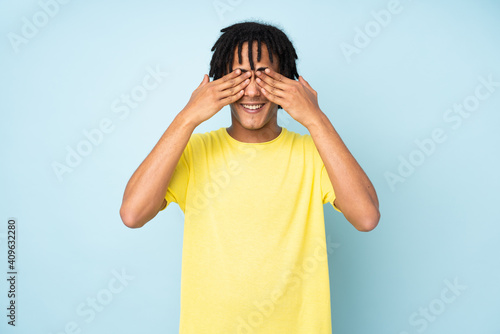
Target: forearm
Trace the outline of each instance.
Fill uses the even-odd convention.
[[[378,210],[379,204],[376,192],[371,182],[365,173],[350,152],[327,117],[323,112],[318,112],[319,117],[307,127],[324,163],[336,195],[336,199],[335,203],[343,213],[347,220],[359,230],[370,230],[374,228],[378,222],[380,215]]]
[[[123,221],[128,227],[141,227],[155,216],[161,208],[166,191],[176,166],[197,124],[188,117],[188,111],[184,110],[177,115],[149,154],[133,174],[126,187],[123,198],[120,214]]]

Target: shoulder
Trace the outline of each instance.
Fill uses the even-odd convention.
[[[289,131],[293,139],[293,143],[294,151],[299,151],[306,157],[306,161],[315,165],[317,165],[322,161],[316,146],[312,137],[308,132],[303,134]]]
[[[224,133],[221,131],[225,131],[224,127],[217,130],[214,130],[201,133],[193,133],[189,140],[189,144],[194,148],[206,148],[211,146],[222,141]]]
[[[297,132],[291,131],[287,129],[287,133],[286,133],[289,139],[293,144],[294,146],[297,145],[301,145],[310,149],[315,146],[312,138],[310,134],[308,133],[303,134]]]

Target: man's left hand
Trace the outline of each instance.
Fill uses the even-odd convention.
[[[290,116],[307,128],[310,124],[319,121],[321,112],[318,104],[317,93],[301,75],[298,81],[290,79],[276,72],[269,68],[265,68],[265,72],[257,71],[257,77],[256,81],[265,97],[270,101],[274,103],[282,106],[284,110],[290,114]]]

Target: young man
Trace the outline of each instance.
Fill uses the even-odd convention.
[[[276,27],[252,22],[244,22],[222,29],[222,34],[214,46],[210,72],[213,82],[206,74],[185,107],[174,119],[157,144],[135,172],[126,187],[120,214],[125,225],[132,228],[141,227],[172,202],[176,202],[185,214],[182,267],[180,334],[244,333],[331,334],[331,320],[329,278],[324,223],[323,204],[330,203],[359,231],[370,231],[377,225],[380,217],[376,192],[368,178],[344,144],[327,117],[318,106],[317,94],[305,79],[297,73],[295,62],[297,57],[294,47],[284,33]],[[192,133],[197,126],[221,110],[226,105],[230,105],[232,125],[207,133]],[[277,108],[282,108],[309,131],[308,136],[295,133],[277,125]]]

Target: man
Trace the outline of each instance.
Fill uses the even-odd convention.
[[[254,22],[244,22],[222,29],[222,34],[214,46],[210,71],[213,81],[205,74],[202,82],[127,184],[120,213],[124,224],[132,228],[141,227],[172,202],[177,202],[185,214],[182,267],[180,333],[225,333],[251,333],[322,334],[331,333],[330,295],[323,204],[330,203],[359,231],[370,231],[377,225],[380,217],[376,193],[370,181],[344,144],[325,114],[319,108],[316,92],[303,77],[298,75],[295,64],[297,57],[294,47],[284,33],[275,27]],[[202,134],[193,132],[197,126],[221,110],[226,105],[230,105],[232,125],[228,127]],[[310,135],[297,134],[277,125],[277,108],[282,108],[310,131]]]

